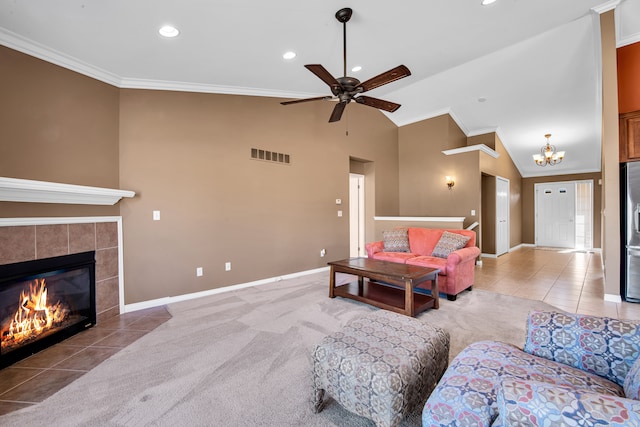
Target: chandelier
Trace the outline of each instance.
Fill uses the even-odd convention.
[[[547,141],[546,145],[541,148],[540,153],[532,156],[536,164],[543,167],[547,165],[547,164],[554,165],[561,163],[565,155],[565,151],[556,151],[556,147],[548,142],[552,134],[546,134],[545,137]]]

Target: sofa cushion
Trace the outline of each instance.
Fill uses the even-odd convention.
[[[384,261],[387,261],[399,263],[405,263],[409,260],[417,256],[417,254],[404,252],[378,252],[373,255],[373,259]]]
[[[585,391],[581,392],[569,387],[559,386],[541,382],[512,379],[506,379],[501,382],[497,397],[497,404],[502,426],[520,426],[518,427],[549,425],[574,426],[621,426],[640,425],[640,402],[628,399]]]
[[[468,236],[464,236],[460,234],[444,231],[442,234],[431,255],[435,257],[447,258],[450,253],[462,248],[466,245],[470,238]]]
[[[439,269],[439,275],[446,276],[446,269],[447,261],[446,259],[430,256],[417,256],[406,261],[406,264],[414,265],[423,267],[434,268]]]
[[[382,249],[386,252],[409,252],[409,242],[408,238],[407,229],[398,229],[396,230],[383,231],[383,235],[384,249]]]
[[[623,386],[625,392],[625,396],[631,399],[640,400],[640,359],[639,357],[632,366],[629,371],[625,379]]]
[[[622,386],[630,369],[640,354],[640,322],[625,321],[611,318],[556,312],[533,311],[529,316],[527,326],[527,335],[524,350],[528,353],[559,362],[604,377]]]
[[[456,356],[430,396],[423,410],[422,416],[423,426],[453,425],[460,426],[491,426],[498,414],[496,398],[500,382],[507,378],[537,381],[569,387],[579,391],[599,393],[623,397],[622,387],[606,379],[566,365],[528,354],[510,344],[492,341],[479,341],[468,346]]]

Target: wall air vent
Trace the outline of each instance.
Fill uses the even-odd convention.
[[[256,148],[251,148],[251,159],[265,161],[273,163],[290,164],[290,155]]]

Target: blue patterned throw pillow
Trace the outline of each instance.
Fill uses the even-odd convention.
[[[558,312],[532,311],[528,317],[526,342],[524,348],[525,352],[559,362],[608,379],[622,386],[628,373],[640,355],[640,322],[593,316]]]
[[[469,236],[464,236],[460,234],[444,231],[440,239],[436,245],[432,253],[432,256],[442,258],[447,258],[450,253],[462,248],[466,245],[470,238]]]

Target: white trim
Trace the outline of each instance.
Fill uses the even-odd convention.
[[[591,8],[592,11],[596,13],[601,14],[605,13],[617,7],[621,2],[621,0],[611,0],[599,5],[595,6]]]
[[[126,313],[148,308],[156,307],[172,303],[194,299],[246,288],[268,284],[288,279],[300,277],[321,272],[328,271],[330,267],[324,267],[316,269],[304,271],[255,281],[212,289],[204,291],[192,293],[171,297],[167,297],[124,305],[120,313]]]
[[[452,155],[469,152],[476,151],[480,151],[484,153],[489,155],[494,158],[499,158],[499,153],[484,144],[478,144],[474,145],[468,146],[447,150],[442,151],[443,154],[448,155]]]
[[[118,87],[121,81],[120,77],[110,72],[94,66],[46,46],[28,39],[20,35],[0,27],[0,44],[15,50],[45,61],[76,72],[114,86]]]
[[[4,218],[0,218],[0,227],[7,226],[17,226],[40,225],[71,224],[85,223],[120,222],[123,218],[120,216],[101,216],[99,217],[48,217]]]
[[[49,182],[23,179],[0,177],[0,201],[23,202],[51,203],[74,204],[105,205],[113,205],[119,201],[122,197],[134,197],[136,192],[123,190]]]
[[[119,305],[120,313],[123,313],[124,305],[124,265],[123,242],[123,229],[121,216],[102,216],[98,217],[43,217],[21,218],[0,218],[0,227],[17,226],[42,225],[70,224],[89,223],[96,223],[117,222],[118,246],[118,267]]]
[[[495,254],[483,253],[481,253],[481,257],[483,258],[487,257],[485,258],[495,258],[499,257]]]
[[[615,21],[616,48],[623,47],[640,41],[640,32],[633,34],[628,35],[623,38],[622,31],[622,24],[621,26],[622,17],[619,15],[623,13],[624,6],[621,8],[616,7],[615,12],[614,11],[615,16],[614,23]]]
[[[373,220],[384,221],[418,221],[423,222],[421,221],[428,222],[463,222],[466,217],[399,217],[375,216]]]
[[[622,300],[620,295],[610,294],[604,294],[604,301],[612,302],[617,303],[621,303],[622,301]]]
[[[160,90],[186,92],[223,94],[266,97],[289,98],[301,99],[305,98],[322,96],[327,94],[293,92],[236,86],[232,86],[205,84],[183,82],[156,80],[127,78],[123,78],[119,88],[137,89]]]

